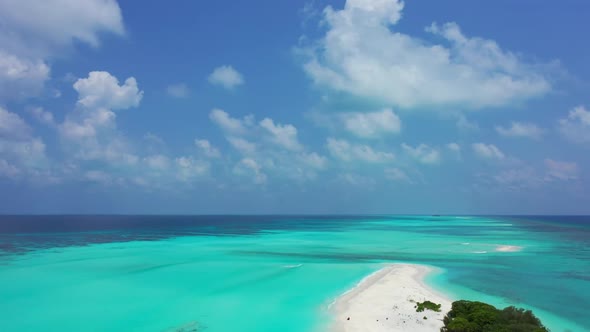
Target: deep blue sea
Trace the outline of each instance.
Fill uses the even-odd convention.
[[[0,331],[213,331],[321,331],[330,319],[327,306],[333,299],[387,262],[406,262],[438,266],[445,272],[428,278],[429,284],[452,297],[487,301],[497,306],[516,305],[532,309],[552,331],[590,331],[590,217],[537,216],[145,216],[0,216]]]

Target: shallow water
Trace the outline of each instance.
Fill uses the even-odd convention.
[[[334,298],[386,262],[423,263],[439,267],[445,272],[428,277],[429,283],[457,298],[479,299],[501,306],[514,305],[532,308],[553,331],[590,331],[590,319],[586,312],[590,307],[590,219],[583,217],[529,217],[525,218],[384,216],[358,217],[204,216],[198,217],[86,216],[0,217],[0,331],[195,331],[320,331],[329,319],[326,308]],[[497,251],[501,245],[523,248],[512,252]]]

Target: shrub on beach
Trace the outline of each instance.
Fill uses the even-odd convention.
[[[432,310],[433,311],[440,312],[441,310],[441,304],[437,304],[430,301],[425,301],[423,302],[417,302],[416,305],[416,312],[422,312],[426,309]]]
[[[444,326],[440,332],[548,332],[549,330],[543,326],[539,319],[529,310],[513,307],[513,306],[500,310],[488,304],[482,302],[461,300],[453,302],[451,311],[443,318]]]

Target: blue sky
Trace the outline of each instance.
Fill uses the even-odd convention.
[[[233,1],[119,2],[111,0],[0,0],[0,213],[341,213],[590,214],[590,183],[587,171],[590,164],[590,45],[579,36],[590,28],[587,16],[590,6],[586,1],[428,1],[424,0],[270,1],[241,2]]]

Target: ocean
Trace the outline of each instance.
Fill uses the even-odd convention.
[[[328,307],[335,298],[386,263],[403,262],[433,265],[442,271],[428,277],[427,283],[455,298],[482,300],[500,307],[514,305],[532,309],[552,331],[590,331],[590,217],[536,216],[224,216],[69,216],[0,216],[0,331],[211,331],[323,331],[330,319]]]

